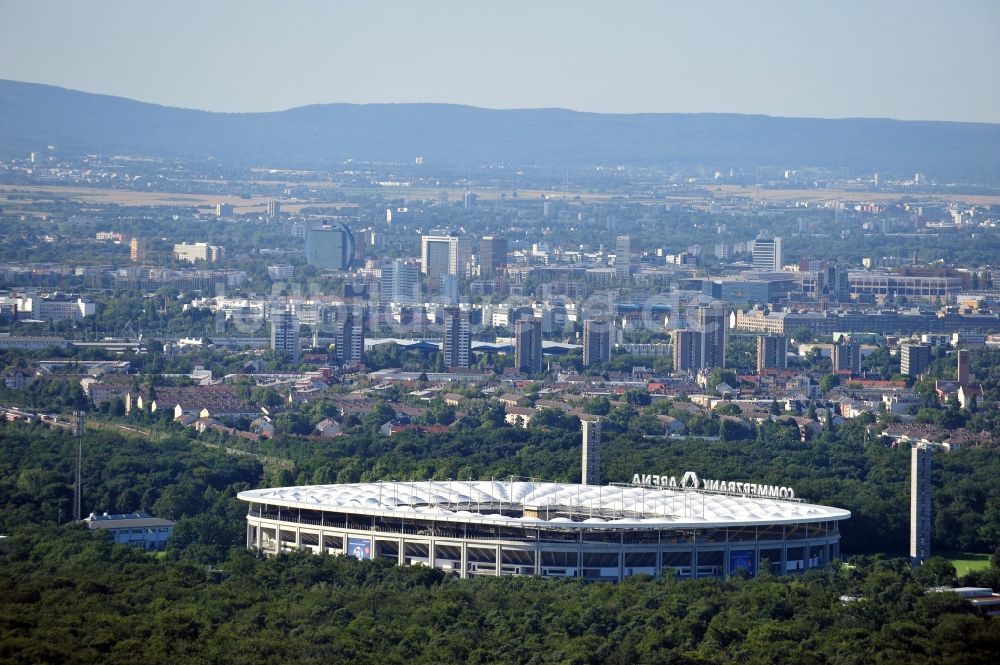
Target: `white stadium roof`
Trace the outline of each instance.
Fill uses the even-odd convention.
[[[517,527],[604,528],[613,529],[701,528],[818,522],[850,518],[850,511],[802,502],[692,490],[611,485],[597,486],[563,483],[492,480],[486,481],[405,481],[305,486],[250,490],[238,493],[240,500],[276,506],[396,518],[425,519],[452,522],[484,523]],[[539,517],[500,515],[499,509],[528,509]]]

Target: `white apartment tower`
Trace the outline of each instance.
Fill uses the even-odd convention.
[[[271,314],[271,350],[285,352],[290,363],[298,363],[300,356],[299,323],[297,318],[293,313],[285,311]]]
[[[615,276],[616,280],[625,281],[629,279],[631,274],[632,258],[632,254],[634,250],[631,236],[627,235],[620,235],[616,237],[615,248]]]
[[[759,272],[777,272],[782,270],[783,261],[782,252],[782,241],[780,237],[775,237],[770,239],[762,238],[758,238],[753,241],[752,256],[753,254],[753,270]]]
[[[414,303],[420,301],[420,272],[418,266],[400,259],[396,259],[392,263],[382,266],[379,287],[379,300],[384,303]]]

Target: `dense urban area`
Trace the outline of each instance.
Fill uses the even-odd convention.
[[[438,165],[418,154],[400,162],[349,160],[334,168],[293,170],[212,160],[73,153],[41,144],[0,164],[0,616],[0,662],[281,662],[426,662],[703,663],[991,662],[1000,646],[1000,290],[1000,191],[989,185],[940,181],[932,175],[796,168],[574,166]],[[328,533],[319,507],[314,535],[306,498],[312,487],[350,486],[402,505],[425,490],[462,495],[467,511],[513,520],[514,491],[599,486],[622,492],[619,504],[560,503],[565,522],[645,519],[647,508],[627,507],[626,492],[656,492],[691,470],[706,481],[691,501],[737,501],[753,494],[851,511],[826,520],[805,546],[767,549],[762,521],[749,559],[710,543],[739,541],[744,522],[690,536],[711,546],[678,560],[664,547],[603,563],[514,556],[498,544],[492,559],[449,548],[422,514],[357,525],[338,512],[355,538]],[[473,508],[473,481],[481,497],[495,491],[500,506]],[[299,493],[268,503],[267,487]],[[524,500],[517,519],[540,518]]]

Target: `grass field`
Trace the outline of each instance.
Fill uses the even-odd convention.
[[[26,193],[38,198],[46,194],[87,203],[129,206],[188,206],[213,207],[220,203],[233,204],[238,213],[263,212],[270,197],[256,196],[245,199],[235,195],[194,194],[63,186],[16,185],[0,185],[0,200],[14,193]],[[824,202],[831,201],[873,201],[886,202],[914,198],[923,201],[955,202],[965,204],[1000,205],[1000,196],[949,194],[904,195],[899,193],[851,191],[841,189],[779,190],[729,185],[711,185],[704,188],[712,196],[721,198],[738,197],[755,200]],[[626,200],[632,204],[661,205],[667,202],[688,202],[705,206],[709,203],[704,193],[687,193],[660,199],[626,198],[616,193],[523,189],[518,192],[519,200],[577,200],[589,203],[618,200]],[[466,190],[451,188],[407,187],[351,187],[325,181],[297,183],[316,189],[336,189],[346,194],[373,193],[403,197],[412,200],[436,200],[442,191],[448,192],[451,201],[459,201]],[[513,202],[512,192],[499,188],[473,189],[481,201],[494,201],[503,198]],[[292,213],[314,204],[328,207],[355,207],[354,203],[333,203],[313,204],[309,201],[282,201],[282,209]],[[9,199],[8,204],[20,204],[26,208],[41,201],[24,201]],[[266,181],[270,184],[280,184],[280,181]]]
[[[221,203],[234,204],[237,213],[264,212],[271,197],[257,196],[246,198],[235,195],[189,194],[150,191],[144,192],[97,188],[61,186],[15,185],[0,185],[0,201],[9,205],[27,208],[36,203],[53,203],[53,198],[43,198],[47,194],[61,198],[67,198],[81,203],[110,204],[125,206],[192,206],[206,208],[211,208]],[[342,208],[355,207],[354,203],[329,203],[315,204],[307,202],[282,201],[282,209],[291,212],[298,212],[301,208],[313,205]],[[37,198],[26,201],[9,197],[19,193],[27,194]]]
[[[971,571],[983,569],[990,567],[990,555],[986,554],[978,554],[955,552],[942,552],[941,556],[948,559],[955,567],[959,578]]]

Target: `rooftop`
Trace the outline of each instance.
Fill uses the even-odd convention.
[[[240,500],[277,506],[313,510],[342,511],[365,515],[445,521],[488,523],[509,526],[624,529],[676,528],[695,528],[814,522],[847,519],[850,511],[801,502],[726,494],[691,489],[626,486],[597,486],[563,483],[497,480],[475,481],[444,480],[440,481],[401,481],[288,487],[245,491],[238,494]]]

